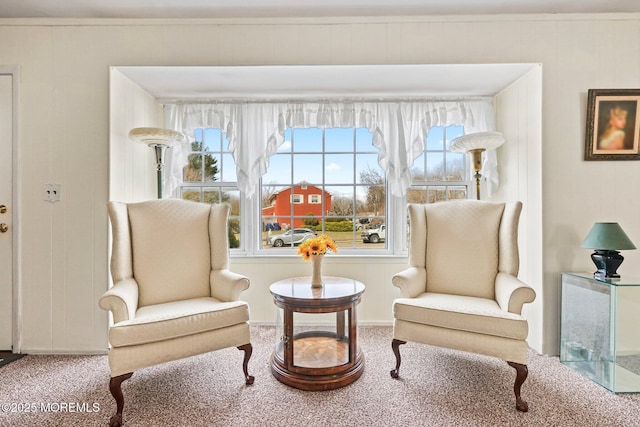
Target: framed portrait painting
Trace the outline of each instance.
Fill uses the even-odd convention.
[[[589,89],[587,100],[587,112],[585,150],[585,160],[640,160],[640,89]]]

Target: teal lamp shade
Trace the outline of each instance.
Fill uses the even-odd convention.
[[[603,280],[620,278],[617,269],[624,259],[618,250],[627,250],[636,249],[636,247],[626,234],[618,223],[595,223],[591,229],[583,242],[582,247],[595,250],[591,257],[597,269],[593,277]]]

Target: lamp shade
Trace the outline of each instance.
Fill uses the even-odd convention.
[[[470,151],[479,149],[490,150],[500,147],[505,141],[503,134],[499,132],[480,132],[476,133],[473,133],[461,136],[455,139],[451,143],[450,150],[453,152],[457,152],[466,153]]]
[[[137,142],[143,143],[148,145],[159,144],[170,146],[180,143],[186,142],[186,138],[184,134],[175,130],[151,127],[140,127],[131,129],[129,133],[129,138]]]
[[[583,248],[603,250],[627,250],[636,249],[636,247],[629,238],[618,223],[603,222],[601,223],[595,223],[584,240],[582,246]]]

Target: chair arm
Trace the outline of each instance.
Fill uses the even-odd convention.
[[[501,272],[497,274],[495,285],[496,300],[501,308],[506,311],[520,315],[524,304],[532,302],[535,300],[536,294],[532,288],[518,279],[514,276],[509,274]]]
[[[412,298],[418,296],[426,291],[426,268],[411,267],[394,275],[392,279],[392,284],[400,289],[402,297],[407,298]]]
[[[102,309],[111,311],[113,315],[113,319],[114,323],[118,323],[122,321],[134,319],[138,304],[138,285],[134,278],[128,278],[116,283],[115,285],[102,295],[99,301],[99,305]]]
[[[240,294],[245,290],[249,288],[250,282],[246,276],[232,272],[226,268],[221,270],[212,270],[210,276],[211,296],[225,302],[236,301],[240,299]]]

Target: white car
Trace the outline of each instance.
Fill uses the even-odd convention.
[[[285,245],[297,245],[309,239],[317,236],[316,232],[310,229],[304,228],[297,228],[295,229],[289,230],[283,233],[269,236],[267,239],[267,244],[276,247],[282,247]]]
[[[361,237],[364,243],[377,243],[384,242],[386,238],[386,228],[384,224],[374,229],[369,229],[365,230],[361,233]]]

